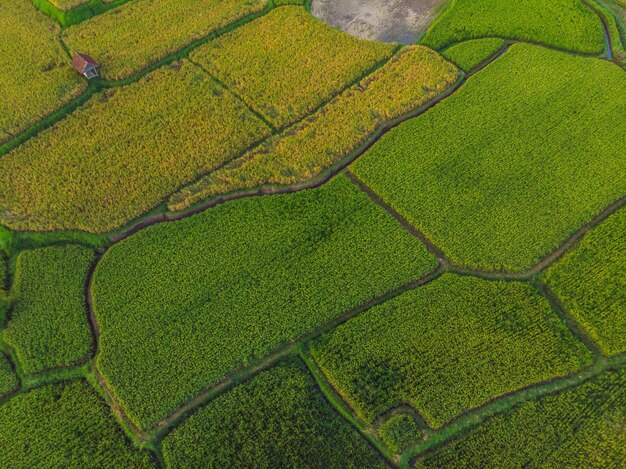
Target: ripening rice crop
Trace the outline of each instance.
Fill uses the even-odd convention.
[[[195,413],[163,440],[163,454],[167,467],[302,467],[337,468],[341,467],[362,468],[382,468],[386,466],[366,440],[347,422],[337,415],[316,387],[311,377],[300,362],[286,362],[256,376],[251,380],[234,388]]]
[[[200,47],[190,54],[191,60],[199,64],[231,88],[275,126],[281,128],[295,122],[341,91],[352,82],[391,56],[395,48],[393,44],[384,44],[361,40],[341,32],[319,21],[301,7],[288,6],[275,9],[269,14]]]
[[[498,38],[486,38],[464,41],[449,48],[442,52],[443,56],[462,69],[469,72],[493,56],[505,46],[506,41]]]
[[[89,358],[94,344],[86,310],[84,290],[87,273],[94,258],[93,250],[77,245],[64,245],[24,251],[17,256],[15,280],[11,292],[14,301],[10,321],[3,332],[4,340],[15,349],[19,361],[25,373],[34,374],[53,368],[64,367],[76,364]]]
[[[522,271],[529,268],[555,249],[581,226],[626,192],[625,170],[626,164],[626,74],[615,64],[597,59],[579,57],[534,46],[513,45],[504,55],[472,77],[455,93],[424,114],[393,129],[352,165],[354,173],[423,233],[456,263],[480,269]]]
[[[494,398],[544,380],[567,375],[591,363],[591,354],[566,328],[545,298],[527,284],[515,282],[491,281],[448,274],[435,281],[382,304],[354,318],[318,339],[311,348],[311,353],[332,384],[363,419],[370,422],[378,415],[400,404],[407,403],[413,406],[431,427],[438,428],[462,413],[485,403]]]
[[[547,271],[546,279],[555,295],[559,298],[565,308],[569,312],[606,354],[613,355],[626,351],[626,209],[622,209],[585,236],[578,246]]]
[[[414,467],[425,468],[528,467],[581,468],[622,468],[626,459],[626,371],[622,369],[604,373],[576,387],[532,401],[526,402],[495,416],[456,439],[417,461]]]
[[[547,2],[543,0],[453,0],[449,7],[432,24],[421,42],[425,45],[441,50],[453,44],[470,39],[493,37],[539,43],[569,51],[591,54],[601,54],[604,49],[604,34],[601,21],[596,14],[579,0],[551,0]]]
[[[63,10],[69,10],[79,5],[86,3],[91,0],[49,0],[51,4]]]
[[[154,225],[111,247],[98,264],[93,282],[93,305],[101,330],[98,367],[132,420],[142,428],[149,427],[198,393],[202,388],[215,384],[231,372],[330,321],[369,300],[425,274],[436,266],[435,260],[422,245],[345,177],[341,176],[321,187],[292,194],[239,199],[176,222]]]
[[[156,206],[174,190],[242,153],[249,147],[269,134],[270,129],[239,100],[194,65],[185,61],[161,68],[133,84],[94,95],[85,105],[51,128],[17,148],[0,159],[0,222],[16,230],[42,230],[79,229],[91,232],[109,231],[135,218]]]
[[[155,466],[148,452],[139,450],[133,447],[120,428],[107,405],[87,383],[80,379],[69,383],[48,385],[15,396],[0,406],[0,466],[13,468],[56,467],[109,467],[142,468]]]
[[[266,141],[263,145],[224,167],[219,169],[180,191],[169,200],[168,207],[172,210],[182,210],[205,198],[237,190],[246,189],[268,184],[292,184],[313,178],[330,166],[348,155],[384,124],[422,105],[445,90],[458,78],[458,70],[435,52],[422,46],[405,47],[385,65],[335,98],[316,113]]]
[[[18,381],[14,371],[11,366],[7,358],[4,354],[0,352],[0,398],[15,390],[18,385]],[[2,451],[0,448],[0,453]]]
[[[253,13],[262,11],[268,3],[264,0],[134,0],[107,12],[96,16],[64,30],[63,39],[71,50],[87,53],[96,59],[102,66],[102,75],[108,79],[122,79],[140,71],[161,59],[176,52],[193,42],[211,34]]]
[[[0,144],[15,136],[40,119],[48,115],[85,89],[85,83],[69,65],[69,60],[63,50],[58,38],[59,26],[36,9],[29,0],[0,0]]]

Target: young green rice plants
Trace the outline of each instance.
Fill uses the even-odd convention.
[[[347,155],[370,137],[376,130],[389,121],[417,108],[442,92],[459,78],[458,70],[432,50],[421,46],[405,47],[382,67],[335,98],[316,113],[266,141],[263,145],[183,189],[170,198],[168,206],[171,210],[182,210],[205,198],[234,191],[270,184],[292,184],[311,179]]]
[[[94,258],[93,250],[77,245],[62,245],[52,247],[23,251],[17,256],[15,280],[11,292],[13,303],[10,320],[3,334],[4,340],[15,349],[20,364],[25,373],[36,374],[52,368],[67,367],[89,359],[94,345],[86,309],[84,292],[87,273]]]
[[[16,375],[7,357],[0,351],[0,399],[16,389],[19,383]]]
[[[504,55],[470,78],[458,91],[424,114],[398,126],[384,136],[350,167],[354,173],[444,252],[452,261],[469,267],[490,270],[521,271],[530,268],[559,246],[580,227],[624,194],[624,169],[626,165],[626,100],[626,75],[616,64],[593,58],[579,57],[530,45],[519,44],[510,47]]]
[[[93,306],[101,331],[97,366],[114,394],[134,423],[145,430],[207,387],[216,384],[231,372],[252,363],[284,345],[316,330],[363,303],[420,277],[434,269],[437,263],[423,245],[343,175],[320,187],[291,194],[239,199],[176,222],[159,224],[140,231],[110,248],[98,264],[93,279]]]
[[[119,427],[107,405],[87,383],[81,380],[76,380],[68,383],[48,385],[14,396],[0,407],[0,467],[116,467],[135,468],[156,467],[148,451],[135,449]]]
[[[135,0],[66,29],[63,34],[64,41],[72,51],[84,52],[94,57],[102,66],[102,75],[108,79],[123,79],[176,52],[193,42],[214,33],[247,16],[261,11],[268,5],[265,0]]]
[[[86,3],[90,1],[91,0],[48,0],[51,4],[63,10],[70,10],[78,6]]]
[[[545,277],[551,289],[567,310],[607,355],[615,355],[626,351],[626,274],[626,209],[621,209],[585,236],[577,247],[567,254],[546,272]]]
[[[69,60],[63,50],[58,37],[60,28],[57,24],[36,10],[29,0],[0,0],[0,91],[0,144],[15,136],[81,93],[87,85],[69,65]]]
[[[378,43],[361,40],[341,32],[319,21],[301,7],[285,6],[274,10],[269,14],[200,47],[190,54],[191,60],[199,64],[237,93],[276,127],[282,128],[297,121],[340,92],[348,85],[390,57],[394,51],[395,45]]]
[[[506,41],[499,38],[484,38],[464,41],[453,46],[442,52],[443,56],[462,69],[469,72],[493,56],[505,46]]]
[[[609,371],[573,388],[518,405],[509,411],[496,415],[429,454],[417,460],[414,467],[429,468],[452,467],[456,468],[489,467],[582,467],[591,468],[623,467],[626,456],[626,372],[622,369],[618,371]]]
[[[578,0],[552,0],[548,2],[540,0],[518,0],[514,2],[506,0],[453,0],[449,7],[433,22],[422,41],[423,44],[440,50],[462,41],[487,37],[494,37],[538,43],[564,50],[589,54],[601,54],[604,49],[604,35],[601,21],[592,10]]]
[[[517,282],[492,281],[447,274],[433,282],[388,301],[352,319],[318,339],[311,348],[311,353],[334,387],[366,422],[372,422],[375,417],[398,405],[410,404],[432,428],[439,428],[467,410],[480,406],[499,396],[539,382],[572,373],[591,363],[591,354],[568,330],[544,298],[529,285]]]
[[[239,100],[193,64],[183,61],[159,69],[133,84],[94,95],[86,104],[61,121],[0,159],[0,222],[14,229],[41,231],[45,230],[78,229],[90,232],[110,231],[152,209],[174,190],[242,153],[250,146],[269,134],[270,129]]]
[[[337,414],[319,391],[302,363],[293,361],[280,364],[269,370],[262,372],[247,382],[236,387],[199,410],[171,432],[163,441],[163,455],[168,467],[351,467],[382,468],[386,466],[377,453],[357,431]]]

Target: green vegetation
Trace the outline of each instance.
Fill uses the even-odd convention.
[[[6,356],[0,351],[0,398],[15,390],[19,383],[16,375],[13,369]]]
[[[470,467],[622,467],[626,457],[626,373],[623,369],[605,373],[577,387],[559,393],[521,404],[511,410],[495,416],[439,449],[417,461],[416,467],[430,467],[434,468],[449,467],[459,468]]]
[[[250,14],[262,11],[267,5],[266,0],[248,0],[244,2],[237,0],[135,0],[66,29],[63,34],[64,41],[72,51],[78,51],[90,54],[102,65],[102,75],[108,79],[122,79],[142,70],[161,59],[176,52],[193,42],[218,31]]]
[[[135,449],[122,432],[107,406],[89,385],[81,379],[64,384],[47,385],[15,396],[0,407],[0,466],[9,468],[28,467],[114,467],[134,468],[154,466],[149,453]]]
[[[393,129],[352,165],[354,173],[458,264],[483,269],[519,271],[530,268],[555,249],[576,230],[616,199],[624,195],[624,168],[626,164],[626,119],[626,102],[615,97],[626,95],[626,74],[614,64],[596,59],[578,57],[529,45],[513,45],[502,57],[469,79],[460,90],[426,113]]]
[[[506,41],[498,38],[486,38],[464,41],[445,50],[442,55],[462,69],[469,72],[493,56],[505,46]]]
[[[349,154],[384,124],[397,117],[415,109],[442,92],[458,78],[458,72],[454,66],[444,60],[436,52],[421,46],[410,46],[403,49],[382,67],[335,98],[316,113],[268,140],[261,146],[183,189],[170,198],[168,205],[169,210],[182,210],[207,197],[269,184],[293,184],[311,179]]]
[[[254,21],[198,48],[190,54],[191,60],[198,63],[237,93],[276,127],[282,128],[300,119],[334,96],[366,72],[390,57],[395,49],[394,45],[364,41],[345,34],[317,20],[301,7],[287,6],[275,10],[261,18]]]
[[[17,258],[15,279],[11,293],[14,302],[10,320],[3,334],[3,339],[15,349],[20,365],[26,374],[35,374],[53,368],[65,367],[77,364],[89,358],[94,345],[86,310],[84,290],[87,273],[94,258],[93,250],[75,245],[63,245],[21,252]]]
[[[66,118],[0,159],[0,222],[14,229],[38,230],[80,229],[90,232],[99,232],[112,230],[155,207],[174,190],[226,162],[269,134],[271,130],[239,100],[194,65],[185,60],[159,69],[137,82],[122,88],[107,90],[92,97],[86,104]]]
[[[7,257],[2,249],[0,249],[0,327],[3,327],[5,320],[5,313],[8,308],[9,304],[8,296],[9,276],[7,261]]]
[[[448,274],[435,281],[375,307],[324,335],[313,344],[311,353],[334,386],[363,419],[370,422],[378,415],[398,405],[407,403],[414,407],[430,426],[437,429],[467,410],[481,405],[496,397],[535,383],[574,372],[591,363],[591,354],[568,330],[546,300],[527,284],[515,282],[491,281]]]
[[[83,4],[87,3],[90,0],[49,0],[51,4],[57,7],[58,8],[65,10],[69,10]]]
[[[87,85],[72,68],[58,38],[60,28],[36,10],[29,0],[0,0],[0,91],[0,144],[13,137],[81,93]]]
[[[325,400],[300,362],[288,362],[261,373],[250,381],[236,387],[228,393],[219,397],[190,417],[163,440],[163,452],[166,464],[170,467],[328,467],[372,468],[386,466],[374,450],[352,426],[336,414]]]
[[[176,222],[160,224],[145,229],[108,249],[95,272],[93,287],[93,305],[101,330],[98,367],[132,420],[142,428],[148,427],[208,386],[217,383],[229,373],[307,333],[371,299],[434,270],[436,263],[425,247],[375,204],[343,175],[322,187],[293,194],[240,199]]]
[[[605,354],[614,355],[626,351],[626,274],[626,209],[621,209],[583,238],[578,247],[566,255],[546,272],[546,279],[552,290],[563,304],[565,308],[596,342]]]
[[[492,37],[533,42],[565,50],[590,54],[600,54],[604,49],[604,33],[599,18],[579,0],[552,0],[548,2],[541,0],[517,0],[513,2],[506,0],[452,0],[451,4],[431,26],[422,40],[423,44],[439,50],[469,39]]]
[[[421,435],[421,432],[416,423],[415,419],[411,416],[404,413],[400,413],[392,416],[382,424],[378,431],[379,437],[396,453],[400,453],[407,449],[411,446],[415,444]]]

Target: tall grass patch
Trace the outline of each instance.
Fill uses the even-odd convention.
[[[350,83],[392,55],[395,45],[360,40],[341,32],[319,21],[301,7],[285,6],[272,11],[267,15],[202,46],[192,52],[190,58],[201,65],[238,93],[276,127],[283,127],[295,122],[338,93]]]
[[[382,468],[386,466],[376,452],[358,432],[335,412],[316,387],[311,377],[300,362],[288,362],[261,373],[248,382],[219,397],[187,419],[163,440],[163,453],[166,464],[170,467],[298,467],[355,467]]]
[[[626,166],[626,100],[618,98],[626,95],[626,74],[613,63],[596,59],[579,57],[530,45],[514,45],[500,58],[470,78],[458,91],[424,114],[393,129],[352,165],[353,172],[438,246],[453,261],[468,267],[492,270],[522,271],[533,266],[607,206],[626,193],[624,170]]]
[[[436,262],[423,245],[342,176],[319,188],[290,194],[236,200],[180,221],[150,227],[115,245],[104,255],[95,272],[93,288],[93,305],[101,330],[98,368],[133,421],[142,428],[149,427],[195,395],[203,388],[217,383],[232,371],[247,365],[371,299],[421,276],[435,268]]]
[[[0,222],[19,230],[47,230],[78,229],[90,232],[101,232],[113,230],[155,207],[174,190],[238,155],[270,133],[270,129],[239,100],[194,65],[184,61],[162,68],[131,85],[99,93],[65,119],[0,159]]]
[[[373,308],[324,335],[312,346],[311,353],[334,386],[363,419],[371,423],[376,416],[398,405],[407,403],[414,407],[430,426],[439,428],[465,411],[479,406],[499,396],[539,382],[574,372],[591,363],[591,354],[568,330],[546,300],[527,284],[514,282],[490,281],[447,274],[440,279]]]

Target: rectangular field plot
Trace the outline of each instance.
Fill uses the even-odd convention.
[[[34,374],[53,368],[70,366],[89,359],[94,346],[85,303],[85,285],[87,273],[94,258],[93,250],[75,245],[65,245],[24,251],[19,254],[16,264],[16,275],[11,294],[15,299],[7,327],[2,333],[5,341],[14,348],[21,366],[25,373]]]
[[[125,436],[106,404],[86,382],[81,380],[63,384],[48,385],[14,396],[0,407],[0,467],[108,467],[141,468],[156,467],[148,452],[135,449]]]
[[[592,54],[600,54],[604,49],[604,35],[601,21],[596,14],[579,0],[552,0],[548,2],[541,0],[454,0],[440,18],[432,24],[421,42],[425,45],[440,50],[464,40],[488,37],[497,37],[538,43],[564,50]]]
[[[18,385],[18,380],[16,375],[9,362],[7,357],[0,351],[0,398],[5,396],[14,390],[15,390]]]
[[[495,416],[439,449],[416,461],[415,468],[453,468],[498,467],[613,468],[623,467],[626,456],[626,435],[624,423],[626,419],[626,371],[622,370],[607,372],[576,387],[532,401],[521,404],[506,412]]]
[[[268,3],[264,0],[135,0],[66,29],[63,34],[63,39],[71,50],[87,53],[96,59],[102,66],[102,75],[108,79],[123,79],[146,68],[161,59],[178,51],[194,41],[209,35],[249,15],[264,9]]]
[[[626,351],[626,207],[613,215],[586,235],[577,247],[547,271],[545,277],[552,290],[567,310],[607,355],[615,355]]]
[[[500,58],[473,76],[455,93],[427,112],[391,130],[351,166],[354,173],[444,252],[453,262],[469,267],[490,270],[523,271],[533,266],[559,246],[580,227],[625,193],[626,143],[626,74],[615,64],[597,59],[579,57],[530,45],[514,45]]]
[[[287,6],[276,9],[267,15],[202,46],[191,53],[189,58],[202,66],[243,97],[245,101],[262,114],[276,127],[285,127],[313,111],[322,103],[330,99],[353,81],[389,57],[395,49],[394,45],[360,40],[339,31],[319,21],[301,7]]]
[[[240,101],[194,65],[184,61],[159,69],[132,85],[95,94],[86,104],[61,121],[0,159],[0,222],[12,228],[31,230],[78,229],[94,233],[112,230],[153,208],[176,189],[244,152],[248,147],[268,135],[271,130]]]
[[[435,268],[436,262],[423,245],[374,203],[343,175],[321,187],[292,194],[238,199],[176,222],[160,224],[145,229],[108,249],[95,272],[93,287],[93,305],[101,330],[98,368],[133,421],[142,428],[149,427],[197,394],[203,388],[217,383],[229,373],[258,359],[346,313],[365,302],[422,276]]]
[[[201,179],[173,196],[168,205],[171,210],[181,210],[205,198],[238,190],[267,185],[293,184],[311,179],[346,156],[364,142],[382,125],[399,116],[417,108],[442,92],[458,78],[458,70],[432,50],[419,46],[405,47],[385,65],[335,98],[316,113],[268,140],[260,147]]]
[[[528,285],[515,282],[489,281],[447,274],[441,278],[373,308],[324,335],[313,344],[311,353],[334,386],[363,419],[370,422],[378,415],[400,404],[407,403],[414,407],[430,426],[437,429],[465,411],[481,405],[496,397],[539,382],[572,373],[591,362],[591,354],[567,329],[545,299]]]
[[[376,452],[352,426],[337,415],[319,391],[301,362],[287,362],[261,373],[249,381],[236,387],[193,414],[163,440],[163,455],[168,467],[309,467],[331,468],[348,467],[379,468],[387,467]]]
[[[86,84],[69,65],[70,61],[64,52],[58,37],[60,28],[55,22],[36,10],[29,0],[0,0],[0,144],[24,131],[31,125],[48,115],[79,94],[86,88]]]

